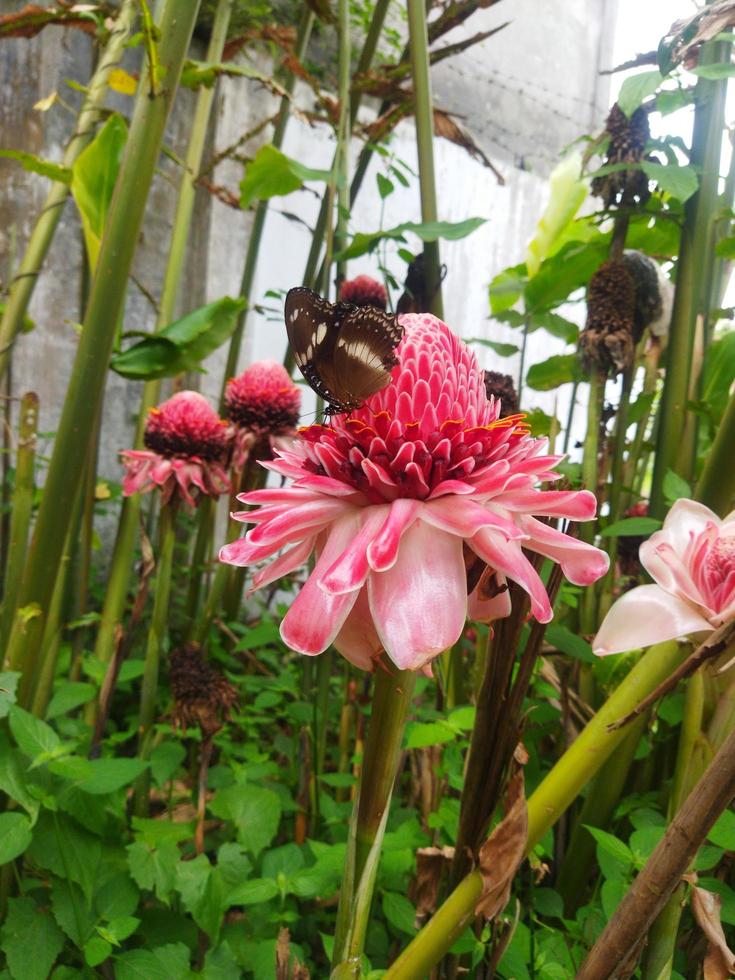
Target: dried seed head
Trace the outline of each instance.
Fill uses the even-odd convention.
[[[585,370],[589,371],[595,368],[601,372],[615,374],[619,373],[632,365],[635,352],[634,329],[635,295],[635,283],[632,275],[623,262],[610,261],[603,264],[593,276],[589,283],[587,301],[587,322],[579,338],[579,348]]]
[[[512,376],[498,372],[485,370],[484,375],[485,385],[488,398],[493,397],[501,401],[501,409],[499,419],[518,414],[520,409],[518,397]]]
[[[623,253],[622,261],[632,276],[635,284],[635,303],[633,319],[634,339],[636,343],[642,338],[645,328],[659,319],[663,312],[663,298],[661,289],[659,268],[656,262],[648,256],[641,252],[633,250],[628,250]]]
[[[650,132],[647,111],[642,107],[636,110],[629,120],[616,103],[610,111],[606,124],[606,130],[609,135],[609,142],[605,162],[605,166],[624,163],[640,163],[644,156],[644,151],[650,136]],[[636,169],[618,171],[594,178],[592,182],[592,193],[602,197],[605,206],[638,203],[644,203],[650,195],[648,179],[643,171]]]
[[[189,727],[199,727],[204,737],[211,736],[221,729],[239,699],[237,690],[224,676],[209,663],[203,654],[199,644],[190,643],[173,651],[170,658],[170,682],[174,703],[173,716],[174,724],[185,731]]]

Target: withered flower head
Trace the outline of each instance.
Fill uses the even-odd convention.
[[[603,264],[595,273],[589,283],[587,299],[587,322],[579,338],[579,349],[585,371],[589,371],[595,368],[603,373],[618,374],[632,365],[635,353],[634,318],[636,297],[634,277],[622,261],[610,261]]]
[[[512,376],[498,372],[485,370],[484,374],[485,384],[488,399],[493,397],[501,402],[501,408],[499,418],[505,418],[509,416],[518,414],[520,409],[518,397]]]
[[[198,643],[188,643],[172,652],[170,659],[170,684],[174,700],[173,719],[175,725],[185,731],[190,727],[199,727],[203,737],[210,737],[222,728],[239,699],[237,690],[221,673],[208,662]]]
[[[644,151],[650,136],[648,113],[644,107],[637,108],[629,120],[616,102],[610,111],[606,123],[606,131],[609,135],[609,142],[604,166],[625,163],[640,163],[644,158]],[[592,182],[592,193],[601,197],[606,207],[623,204],[644,203],[650,195],[647,176],[639,169],[617,171],[594,178]]]

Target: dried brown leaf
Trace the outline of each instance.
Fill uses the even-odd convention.
[[[467,131],[460,127],[448,112],[434,108],[434,127],[435,135],[451,141],[465,149],[471,157],[490,169],[496,176],[500,185],[504,184],[504,180],[487,156],[477,145]]]
[[[296,32],[293,27],[274,24],[258,26],[229,39],[223,50],[223,60],[229,61],[248,44],[257,41],[272,43],[286,51],[292,50],[296,39]]]
[[[512,882],[524,856],[528,835],[528,816],[524,788],[524,776],[519,764],[511,776],[506,795],[504,818],[496,826],[480,849],[478,866],[483,880],[483,890],[475,912],[490,920],[501,911],[508,902]],[[516,749],[516,764],[524,757]]]
[[[276,955],[276,980],[290,980],[290,933],[288,928],[282,927],[279,932],[277,940],[275,955]]]
[[[30,38],[35,36],[46,26],[55,25],[78,28],[92,34],[96,33],[97,26],[94,19],[84,15],[88,8],[78,10],[65,8],[42,7],[36,4],[29,3],[20,10],[12,13],[0,15],[0,37],[19,37]]]
[[[699,55],[699,50],[702,44],[714,38],[720,33],[735,26],[735,0],[720,0],[711,4],[690,17],[674,22],[666,36],[671,48],[672,59],[676,62],[682,62],[687,68],[696,65]]]
[[[708,942],[708,950],[703,964],[704,980],[726,980],[735,970],[735,954],[729,949],[720,919],[722,900],[719,895],[698,887],[693,887],[691,893],[692,911],[697,922]]]
[[[409,896],[415,905],[417,918],[424,918],[435,911],[443,872],[449,867],[454,855],[454,847],[445,846],[441,848],[435,847],[419,848],[416,853],[416,868],[415,877],[411,885]]]

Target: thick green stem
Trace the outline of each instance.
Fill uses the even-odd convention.
[[[606,383],[605,376],[593,368],[589,381],[589,395],[586,432],[583,449],[582,472],[582,482],[584,487],[596,494],[600,480],[599,471],[599,448],[601,421]],[[583,634],[592,634],[597,627],[596,590],[591,584],[583,593],[581,601],[580,618],[580,627]],[[586,522],[581,528],[580,537],[589,543],[593,541],[595,530],[595,522]]]
[[[351,127],[350,100],[350,60],[351,54],[350,13],[348,0],[339,0],[338,9],[339,53],[339,80],[338,95],[340,107],[334,168],[337,180],[337,213],[335,235],[335,244],[337,253],[347,246],[347,230],[350,207],[349,194],[349,147]],[[336,263],[336,276],[338,284],[346,276],[346,262],[341,260]]]
[[[433,150],[433,105],[431,93],[429,67],[429,48],[425,0],[407,0],[409,31],[409,41],[415,104],[415,115],[418,155],[422,218],[423,223],[438,221]],[[439,249],[438,241],[424,243],[425,271],[427,293],[430,298],[432,313],[441,318],[443,314]]]
[[[373,705],[365,748],[359,791],[356,799],[350,831],[345,871],[340,897],[333,956],[333,968],[340,968],[339,976],[345,980],[360,977],[360,960],[365,940],[374,885],[393,786],[395,782],[404,730],[416,677],[414,672],[396,670],[379,665],[376,671]]]
[[[214,527],[216,512],[215,500],[209,497],[203,497],[198,503],[197,524],[197,531],[191,558],[191,566],[186,605],[187,619],[191,625],[196,622],[199,607],[202,579],[209,562],[210,543]]]
[[[69,184],[54,182],[34,226],[18,271],[9,286],[6,303],[0,324],[0,379],[4,375],[8,365],[12,347],[19,332],[43,264],[70,191]],[[113,25],[106,45],[90,83],[72,136],[66,148],[62,162],[64,167],[71,168],[81,152],[90,141],[101,115],[110,73],[119,63],[136,18],[138,7],[137,0],[124,0]]]
[[[677,468],[677,457],[687,409],[691,366],[697,316],[704,314],[711,292],[711,283],[704,278],[703,270],[712,270],[713,234],[713,218],[718,206],[718,185],[727,79],[713,80],[699,77],[695,91],[695,117],[690,162],[700,174],[700,185],[696,194],[686,203],[677,268],[677,281],[667,355],[667,372],[659,412],[660,421],[653,475],[650,510],[652,516],[662,518],[666,511],[663,483],[668,471]],[[729,43],[725,42],[710,42],[702,46],[700,65],[728,60]],[[692,478],[688,466],[680,475],[686,479]]]
[[[21,694],[39,668],[38,660],[45,622],[64,545],[66,524],[58,515],[70,513],[85,474],[77,462],[89,452],[93,429],[102,399],[108,363],[125,297],[129,274],[152,178],[159,156],[165,126],[199,8],[195,0],[183,5],[176,0],[166,0],[161,18],[158,51],[160,78],[150,78],[150,67],[140,83],[125,153],[111,202],[73,369],[58,429],[19,600],[21,606],[37,603],[40,613],[28,622],[26,630],[14,626],[6,655],[12,660],[24,660],[25,670],[20,686]]]
[[[629,713],[649,694],[683,661],[686,651],[673,641],[652,646],[642,657],[537,788],[528,801],[528,837],[526,853],[530,852],[629,733],[627,727],[608,732],[607,726]],[[427,974],[473,920],[475,907],[482,891],[482,881],[479,871],[472,871],[456,888],[430,921],[419,933],[387,971],[384,980],[414,980]]]
[[[147,639],[141,693],[139,724],[138,757],[144,760],[148,760],[152,748],[153,730],[157,709],[158,679],[161,653],[165,645],[167,633],[171,576],[175,543],[175,505],[170,504],[161,508],[159,522],[159,553],[154,586],[154,604]],[[150,784],[150,772],[148,768],[136,781],[134,809],[137,815],[144,816],[148,811],[148,795]]]
[[[724,517],[730,511],[735,493],[735,466],[732,462],[735,458],[735,392],[731,397],[718,429],[713,443],[707,455],[702,473],[696,487],[696,498]]]
[[[0,648],[4,648],[12,625],[25,562],[28,536],[33,506],[35,454],[39,407],[38,395],[30,391],[21,398],[20,407],[15,477],[11,507],[8,559],[5,575],[2,614],[0,622]]]

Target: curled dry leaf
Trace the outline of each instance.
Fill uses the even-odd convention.
[[[66,27],[76,27],[94,35],[97,28],[96,22],[90,15],[90,11],[102,8],[86,5],[69,8],[44,7],[29,3],[16,12],[0,15],[0,37],[19,37],[30,38],[35,36],[45,27],[53,24]]]
[[[293,27],[274,24],[267,24],[249,30],[229,39],[223,50],[223,60],[230,61],[240,50],[253,41],[259,41],[273,44],[287,51],[292,50],[296,39],[296,31]]]
[[[504,179],[494,166],[487,156],[474,141],[468,132],[461,127],[448,112],[434,108],[434,127],[435,135],[451,141],[465,149],[471,157],[481,163],[492,171],[501,185],[505,183]]]
[[[435,911],[441,882],[443,874],[450,864],[454,856],[454,848],[447,846],[442,847],[427,847],[418,849],[416,853],[416,868],[415,877],[411,885],[409,896],[415,905],[417,918],[422,919]]]
[[[508,902],[512,881],[524,857],[528,835],[528,818],[522,766],[527,759],[525,749],[519,745],[514,755],[516,765],[508,785],[506,796],[504,817],[495,827],[479,851],[479,868],[483,883],[483,891],[475,910],[477,914],[491,920]]]
[[[291,955],[290,944],[290,933],[288,928],[282,927],[279,932],[276,945],[276,963],[275,980],[310,980],[310,975],[308,969],[300,963],[296,958]]]
[[[727,30],[735,25],[735,0],[719,0],[708,5],[690,17],[674,22],[664,38],[664,43],[669,50],[670,59],[674,63],[682,62],[686,67],[692,67],[697,64],[700,46],[707,41],[714,39],[718,34]]]
[[[691,893],[691,903],[694,916],[698,924],[708,941],[708,950],[703,964],[704,980],[726,980],[735,970],[735,955],[728,947],[720,919],[722,901],[719,895],[698,887],[693,887]]]

